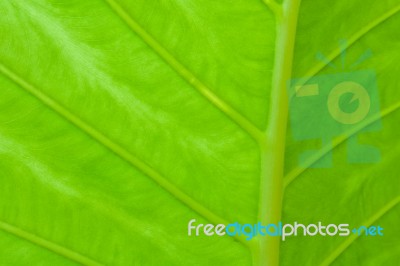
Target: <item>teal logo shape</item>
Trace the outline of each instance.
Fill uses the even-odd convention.
[[[303,141],[316,139],[320,140],[321,148],[327,151],[323,158],[311,166],[315,168],[328,168],[333,166],[332,142],[335,137],[352,135],[347,140],[347,162],[352,163],[377,163],[380,159],[380,151],[375,147],[359,141],[359,137],[366,132],[380,131],[381,126],[379,98],[375,72],[371,70],[361,70],[357,71],[343,72],[333,74],[316,76],[309,78],[292,79],[289,83],[289,114],[293,138],[298,141]],[[305,150],[299,157],[299,164],[306,167],[306,160],[320,152],[320,149]]]

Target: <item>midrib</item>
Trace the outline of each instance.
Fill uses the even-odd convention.
[[[262,158],[261,162],[260,197],[258,215],[258,220],[263,224],[276,224],[281,220],[283,191],[283,180],[286,128],[288,117],[288,102],[286,90],[286,82],[291,78],[294,48],[297,26],[297,20],[301,0],[287,0],[281,8],[281,16],[277,16],[277,25],[276,29],[277,35],[276,45],[275,64],[273,78],[269,123],[264,136],[267,142],[267,149],[261,149]],[[266,265],[271,266],[279,265],[279,257],[280,241],[279,237],[264,236],[259,239],[259,248],[253,256],[254,264],[262,266]]]
[[[286,129],[288,106],[283,103],[278,103],[276,107],[272,107],[270,123],[268,128],[272,132],[267,135],[267,139],[271,141],[269,146],[272,159],[268,157],[268,153],[264,151],[263,153],[266,157],[266,163],[262,165],[263,173],[261,179],[261,200],[259,212],[259,219],[265,223],[275,223],[279,221],[282,210],[282,202],[283,192],[285,188],[297,175],[287,181],[282,186],[283,174],[283,159],[278,159],[283,157],[284,151],[279,143],[285,143]],[[264,265],[279,265],[279,251],[280,241],[267,238],[266,243],[260,247],[260,253],[256,255],[257,264]],[[349,42],[350,46],[373,29],[400,11],[400,4],[382,15],[352,35]],[[286,86],[285,82],[290,79],[291,63],[284,64],[287,68],[282,68],[274,73],[274,75],[283,75],[275,83],[274,89],[279,91],[273,93],[271,99],[275,100],[282,99],[286,100]],[[288,57],[293,60],[292,50],[279,52],[279,48],[283,46],[278,40],[276,49],[277,49],[276,59]],[[327,65],[318,65],[311,70],[307,76],[313,76],[320,72]],[[289,24],[287,28],[284,27],[282,31],[294,29],[294,35],[297,23]],[[333,51],[330,55],[330,59],[335,59],[340,53],[340,49]],[[385,116],[389,114],[399,107],[395,106],[384,111]],[[294,12],[297,19],[300,1],[297,2],[297,8]],[[293,49],[294,43],[294,38],[289,49]],[[268,250],[269,256],[263,256],[263,252],[266,254]],[[278,164],[278,170],[272,171]],[[283,13],[283,20],[287,14]],[[265,2],[270,5],[270,0]],[[273,209],[268,212],[267,208]],[[282,74],[280,71],[287,72]],[[270,197],[267,197],[269,193]]]

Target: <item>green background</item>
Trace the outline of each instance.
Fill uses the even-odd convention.
[[[399,148],[399,112],[400,6],[398,0],[284,1],[283,6],[271,1],[249,0],[221,1],[199,0],[86,0],[2,0],[0,6],[0,227],[0,265],[277,265],[396,265],[400,265],[400,221]],[[304,143],[293,140],[288,122],[285,84],[291,78],[336,73],[314,57],[320,51],[336,65],[341,65],[339,40],[348,39],[347,62],[353,62],[369,48],[375,54],[359,67],[376,71],[383,130],[363,135],[362,140],[381,150],[381,161],[375,164],[355,165],[347,163],[345,139],[368,126],[368,121],[355,127],[334,142],[334,167],[327,169],[312,169],[299,167],[297,157],[304,149],[320,146],[320,142]],[[187,222],[192,219],[205,223],[298,221],[304,223],[348,223],[352,226],[378,224],[385,228],[384,237],[293,237],[282,243],[274,239],[257,239],[250,243],[230,237],[187,237]],[[308,167],[324,157],[326,151],[308,159]]]

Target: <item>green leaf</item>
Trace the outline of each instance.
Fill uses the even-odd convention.
[[[6,265],[210,265],[314,265],[334,263],[341,265],[375,265],[379,264],[396,265],[400,258],[398,219],[400,197],[396,166],[400,146],[396,143],[399,100],[396,75],[400,70],[397,63],[399,42],[395,36],[399,25],[399,5],[395,0],[379,2],[354,0],[332,3],[294,0],[278,1],[219,1],[34,0],[30,1],[1,1],[0,6],[0,171],[0,263]],[[301,78],[334,72],[315,59],[315,53],[322,52],[336,65],[340,65],[338,42],[342,39],[348,39],[347,59],[352,63],[369,47],[375,55],[360,67],[376,71],[382,114],[353,128],[334,143],[335,167],[327,169],[300,168],[297,156],[311,145],[318,147],[318,142],[304,143],[293,140],[285,85],[291,77]],[[304,223],[323,221],[327,223],[349,223],[355,226],[380,223],[387,232],[382,239],[363,237],[293,237],[281,243],[278,237],[262,237],[247,241],[240,237],[188,237],[187,222],[194,218],[199,223],[269,223],[298,221]],[[353,165],[346,162],[346,139],[382,118],[383,130],[363,135],[362,140],[381,149],[382,157],[377,164]],[[322,159],[330,147],[307,159],[309,166]]]
[[[298,237],[284,242],[281,246],[281,261],[283,265],[359,265],[397,265],[400,260],[400,245],[398,241],[400,234],[397,224],[400,213],[400,189],[397,163],[400,147],[397,140],[400,102],[400,95],[397,89],[399,68],[398,64],[400,41],[394,36],[400,24],[400,6],[398,1],[386,1],[377,3],[373,1],[336,1],[329,4],[329,9],[323,1],[303,1],[298,24],[294,63],[293,77],[308,77],[312,76],[369,69],[376,71],[381,113],[351,128],[343,135],[333,140],[333,147],[322,144],[320,140],[297,142],[292,138],[290,126],[287,141],[285,168],[285,191],[283,217],[286,222],[300,221],[306,224],[321,221],[325,223],[348,223],[354,227],[374,225],[381,225],[386,231],[382,238],[350,236],[346,239],[333,237]],[[377,147],[381,154],[380,162],[372,164],[352,164],[348,162],[348,138],[357,135],[361,143]],[[300,167],[297,159],[299,154],[311,147],[322,150],[307,160],[307,165],[311,166],[321,160],[333,149],[333,168],[315,169]],[[318,52],[325,54],[337,68],[335,69],[315,59]],[[369,48],[374,55],[354,68],[350,68]],[[382,120],[382,130],[375,132],[362,132],[368,127]],[[339,42],[346,39],[348,44],[346,53],[341,55]],[[343,56],[346,56],[345,70],[341,70]],[[311,252],[318,255],[310,256]]]

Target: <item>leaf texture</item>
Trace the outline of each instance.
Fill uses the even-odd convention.
[[[322,1],[301,1],[297,25],[284,25],[291,13],[288,7],[297,0],[277,1],[194,1],[172,0],[155,1],[99,0],[34,0],[30,1],[1,1],[0,6],[0,177],[0,265],[265,265],[274,256],[283,265],[380,265],[395,265],[400,261],[399,231],[395,225],[400,216],[397,161],[400,147],[396,141],[399,112],[398,54],[400,43],[396,35],[400,21],[400,7],[396,0],[335,2],[328,5]],[[318,140],[300,144],[291,138],[292,128],[286,116],[287,107],[277,105],[278,99],[286,99],[285,85],[293,64],[293,77],[307,77],[335,72],[315,59],[315,53],[324,52],[335,65],[341,65],[337,43],[342,39],[348,39],[347,60],[352,63],[368,48],[375,54],[358,69],[374,69],[377,75],[382,116],[350,131],[334,143],[335,167],[327,169],[309,169],[298,166],[297,156],[310,145],[318,147]],[[202,223],[256,223],[268,207],[285,221],[348,223],[355,225],[382,224],[388,231],[383,239],[360,238],[292,238],[282,243],[274,242],[274,251],[268,250],[261,244],[228,237],[187,237],[187,222],[193,218]],[[378,164],[351,165],[346,162],[346,140],[381,119],[384,127],[381,131],[363,135],[362,140],[379,148],[383,156]],[[284,193],[282,207],[270,198],[272,182]],[[328,146],[324,151],[308,160],[310,167],[331,151]],[[287,47],[282,47],[281,36],[288,36]],[[279,140],[282,148],[273,145],[275,137]],[[281,126],[274,131],[274,121]],[[290,56],[293,45],[294,59]]]

